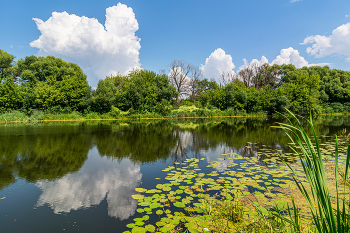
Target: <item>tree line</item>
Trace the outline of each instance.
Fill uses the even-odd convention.
[[[213,77],[210,79],[204,78],[199,68],[181,60],[174,60],[168,67],[168,75],[146,70],[132,70],[126,75],[116,74],[99,81],[96,89],[92,89],[87,82],[87,77],[78,65],[50,56],[44,57],[28,56],[15,62],[16,57],[0,49],[0,113],[10,112],[16,110],[29,114],[35,111],[46,111],[52,113],[59,113],[76,111],[83,113],[95,112],[100,114],[109,113],[113,116],[132,114],[156,113],[165,116],[182,106],[194,106],[200,116],[203,112],[218,111],[225,111],[231,114],[258,113],[272,114],[276,112],[283,112],[285,107],[298,114],[321,113],[350,112],[350,72],[336,69],[331,69],[327,66],[321,67],[317,66],[298,68],[291,64],[277,65],[251,63],[237,73],[231,72],[221,74],[219,83]]]

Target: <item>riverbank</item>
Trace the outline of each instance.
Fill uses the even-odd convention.
[[[155,113],[133,114],[128,114],[116,116],[109,113],[101,114],[93,112],[94,113],[83,114],[78,112],[66,113],[46,113],[39,111],[35,111],[29,115],[19,111],[12,111],[14,112],[4,113],[0,115],[0,124],[9,123],[41,122],[78,121],[103,121],[126,120],[141,120],[139,119],[148,120],[175,119],[181,119],[210,118],[219,118],[242,117],[267,117],[267,114],[261,113],[249,114],[245,114],[237,115],[229,114],[223,111],[217,112],[211,112],[207,114],[200,115],[194,112],[181,112],[178,114],[172,114],[168,116],[163,116],[159,114]]]
[[[264,113],[258,113],[248,114],[244,113],[238,114],[229,113],[225,111],[217,111],[209,112],[209,111],[205,114],[200,114],[196,111],[183,111],[176,114],[172,113],[167,116],[163,116],[159,114],[155,113],[129,114],[125,114],[117,116],[110,113],[101,114],[94,112],[86,114],[83,114],[79,112],[65,113],[47,113],[40,111],[34,111],[30,114],[26,114],[22,112],[18,111],[14,111],[6,113],[0,114],[0,124],[13,123],[18,123],[59,122],[86,121],[112,121],[135,120],[151,120],[174,119],[199,119],[222,118],[264,118],[270,116]],[[326,114],[318,114],[324,116],[333,116],[350,115],[350,113],[330,113]]]

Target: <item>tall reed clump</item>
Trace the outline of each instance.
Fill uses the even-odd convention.
[[[336,188],[335,199],[331,197],[330,191],[327,185],[326,175],[318,141],[311,116],[308,122],[313,134],[314,145],[306,133],[300,122],[292,112],[288,111],[295,123],[288,118],[289,124],[278,123],[277,128],[282,128],[287,135],[298,149],[292,148],[298,155],[311,190],[307,192],[307,188],[293,176],[293,179],[309,206],[316,232],[331,233],[350,232],[350,207],[349,203],[345,198],[345,191],[349,169],[350,155],[350,144],[348,144],[343,184],[339,186],[338,177],[338,140],[336,137],[335,156],[335,176]],[[292,224],[295,232],[301,232],[302,228],[299,214],[293,202],[293,208],[288,208],[289,218],[283,216],[279,211],[275,212],[275,216],[280,218],[289,223]],[[292,172],[294,170],[282,159]],[[340,190],[343,185],[343,191]]]

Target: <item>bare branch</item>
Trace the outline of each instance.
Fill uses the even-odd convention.
[[[234,81],[234,80],[238,78],[238,76],[233,72],[222,72],[220,76],[220,80],[223,86],[225,86],[230,83]]]
[[[192,65],[181,60],[174,60],[169,66],[169,73],[168,77],[170,82],[176,89],[178,93],[178,95],[176,99],[176,104],[179,104],[180,100],[184,95],[188,94],[188,90],[190,82],[190,78],[187,76],[192,72],[193,68]]]

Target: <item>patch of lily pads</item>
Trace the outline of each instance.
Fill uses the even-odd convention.
[[[207,167],[200,169],[199,164],[201,159],[194,158],[185,160],[182,164],[177,162],[163,170],[167,174],[165,182],[157,184],[153,189],[135,188],[138,193],[131,197],[139,202],[137,211],[141,217],[134,218],[134,222],[126,225],[130,230],[123,233],[164,232],[181,232],[186,230],[190,232],[209,232],[213,227],[213,216],[209,210],[208,199],[213,198],[220,200],[231,201],[239,199],[248,206],[253,207],[248,209],[243,215],[247,219],[258,214],[255,210],[257,207],[264,216],[269,214],[268,210],[278,206],[279,209],[285,209],[291,202],[293,196],[298,205],[303,206],[302,198],[297,199],[298,195],[297,187],[292,179],[292,175],[300,182],[306,182],[302,167],[298,161],[290,164],[294,171],[292,172],[281,162],[281,158],[292,157],[293,153],[285,153],[281,150],[271,149],[261,144],[255,151],[257,156],[248,158],[235,153],[222,154],[216,161],[211,161]],[[332,164],[334,147],[334,143],[321,143],[325,160]],[[253,150],[257,143],[248,142],[246,148]],[[346,149],[340,150],[340,160],[344,160]],[[300,209],[307,220],[309,214],[307,210]],[[150,217],[156,216],[157,221],[150,221]],[[329,169],[330,174],[333,169]]]

